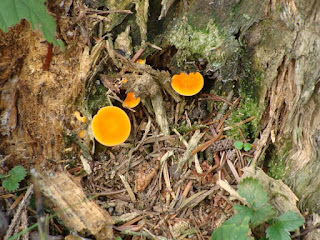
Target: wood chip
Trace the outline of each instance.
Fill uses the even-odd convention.
[[[237,171],[235,167],[231,161],[227,159],[227,163],[229,167],[237,182],[238,183],[240,182],[240,178]]]
[[[134,193],[129,184],[126,180],[124,176],[120,174],[119,175],[119,176],[127,191],[132,202],[134,203],[136,202],[136,198]]]
[[[95,236],[96,240],[114,239],[112,228],[113,221],[109,215],[108,212],[101,208],[93,201],[86,198],[81,186],[77,184],[71,179],[71,175],[66,172],[54,172],[44,171],[39,173],[38,181],[39,189],[42,194],[46,199],[46,203],[52,208],[54,212],[58,213],[60,219],[62,220],[66,227],[76,232],[87,232]]]

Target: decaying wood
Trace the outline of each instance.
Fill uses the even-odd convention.
[[[280,214],[284,213],[288,211],[294,211],[300,213],[299,209],[297,207],[298,198],[288,186],[284,184],[282,180],[276,180],[268,176],[262,169],[258,168],[254,169],[254,167],[247,167],[243,169],[242,179],[248,177],[252,177],[259,180],[259,182],[263,185],[264,189],[268,193],[269,201],[276,209]]]
[[[39,175],[38,184],[39,182],[39,188],[41,192],[58,216],[64,223],[69,228],[73,231],[81,233],[87,232],[93,235],[98,239],[114,239],[112,228],[113,221],[109,215],[109,213],[102,209],[95,203],[87,198],[84,193],[81,186],[75,183],[67,172],[44,172]]]

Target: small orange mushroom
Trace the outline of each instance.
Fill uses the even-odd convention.
[[[83,123],[87,122],[86,121],[86,117],[85,116],[81,116],[81,113],[79,111],[75,111],[74,114],[74,115],[78,121],[82,122]]]
[[[146,60],[144,59],[138,59],[137,62],[142,65],[144,65],[146,62]]]
[[[123,107],[133,108],[137,106],[140,102],[140,97],[137,98],[135,97],[133,92],[128,92],[126,98],[123,102]]]
[[[81,130],[78,132],[78,136],[83,139],[84,138],[86,133],[85,130],[81,129],[83,130]]]
[[[200,92],[204,85],[204,80],[202,75],[198,72],[188,74],[184,73],[180,73],[179,75],[174,75],[171,80],[171,85],[174,90],[181,95],[186,96],[192,96]]]
[[[93,134],[96,140],[103,145],[108,146],[113,146],[118,145],[126,141],[130,134],[131,129],[131,125],[130,120],[127,114],[123,110],[118,107],[112,106],[108,106],[100,109],[97,114],[93,117],[91,125]]]

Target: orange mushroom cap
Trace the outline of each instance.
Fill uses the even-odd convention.
[[[131,128],[131,124],[128,115],[121,109],[117,107],[113,106],[108,106],[100,109],[97,114],[93,117],[91,125],[93,134],[96,140],[100,143],[106,146],[114,146],[122,143],[126,141],[130,134]]]
[[[146,62],[146,60],[144,59],[138,59],[137,62],[142,65],[144,65]]]
[[[200,92],[204,85],[204,80],[202,75],[198,72],[188,74],[184,73],[180,73],[179,75],[174,75],[171,80],[171,85],[174,90],[181,95],[186,96],[192,96]]]
[[[74,114],[74,115],[78,121],[82,122],[83,123],[87,122],[86,121],[86,117],[85,116],[81,116],[81,113],[79,111],[75,111]]]
[[[123,107],[133,108],[137,106],[140,102],[140,97],[136,98],[135,97],[133,92],[128,92],[126,98],[123,103]]]

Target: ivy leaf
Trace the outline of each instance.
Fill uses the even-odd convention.
[[[9,191],[13,191],[17,189],[18,189],[19,185],[19,183],[18,182],[8,178],[6,180],[5,178],[2,182],[2,185],[5,189]]]
[[[27,173],[26,172],[25,168],[23,166],[19,165],[17,166],[16,166],[9,171],[9,175],[8,179],[10,179],[14,181],[18,182],[22,181],[25,177]]]
[[[44,37],[48,42],[52,43],[57,46],[60,46],[64,51],[64,43],[60,40],[55,39],[56,29],[56,24],[52,16],[48,14],[46,7],[44,4],[45,0],[0,0],[0,27],[4,32],[8,32],[8,27],[12,26],[20,22],[21,19],[25,19],[29,21],[31,26],[33,30],[38,29],[42,31]]]
[[[251,150],[252,146],[250,143],[245,143],[243,146],[244,151],[247,151]]]
[[[271,240],[275,239],[280,240],[291,240],[289,231],[293,231],[302,226],[305,220],[298,213],[291,211],[290,211],[283,214],[279,217],[276,220],[266,231],[267,235],[267,237]]]
[[[242,224],[238,225],[234,223],[230,224],[230,222],[228,225],[227,221],[221,226],[214,231],[211,236],[210,240],[236,240],[234,239],[241,240],[250,240],[254,238],[250,237],[251,233],[249,226],[249,222],[250,218],[246,217],[247,218],[242,219]]]
[[[239,195],[244,198],[245,198],[248,203],[248,205],[256,210],[257,209],[261,207],[265,204],[267,203],[267,194],[264,190],[262,185],[261,185],[257,179],[249,178],[244,178],[239,185],[238,190]]]
[[[234,143],[234,147],[237,149],[241,150],[243,147],[243,142],[239,141],[235,141]]]

